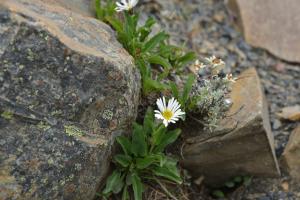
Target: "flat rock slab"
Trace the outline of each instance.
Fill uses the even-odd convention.
[[[282,158],[283,164],[286,169],[292,178],[297,181],[300,182],[300,124],[292,133],[289,138],[288,144],[286,146],[283,155],[282,153]]]
[[[249,44],[266,49],[275,55],[282,59],[294,62],[300,62],[300,42],[299,38],[300,32],[300,1],[298,0],[229,0],[229,6],[234,12],[238,19],[238,23],[242,29],[246,40]]]
[[[201,129],[197,129],[197,125],[193,126],[193,135],[199,135],[193,137],[187,138],[183,151],[183,158],[182,163],[191,173],[196,178],[205,175],[205,182],[209,185],[218,186],[233,177],[239,175],[251,175],[269,177],[279,176],[279,170],[274,150],[274,145],[273,136],[271,132],[267,106],[256,69],[252,68],[242,73],[237,81],[233,86],[231,96],[233,104],[227,114],[227,117],[220,123],[219,128],[212,133],[205,134]]]
[[[108,170],[114,146],[114,138],[119,135],[128,133],[136,116],[140,90],[140,78],[138,70],[134,66],[132,57],[127,53],[117,41],[113,32],[110,27],[94,19],[83,16],[74,12],[70,21],[68,10],[56,5],[44,4],[40,1],[30,0],[0,1],[0,199],[82,199],[86,200],[93,199],[98,188],[103,182]]]

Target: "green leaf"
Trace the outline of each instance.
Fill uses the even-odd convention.
[[[167,85],[164,84],[150,78],[148,78],[146,77],[144,81],[144,92],[147,94],[154,91],[163,91],[167,89],[168,88]]]
[[[144,42],[147,37],[148,37],[151,32],[151,28],[156,22],[154,18],[153,17],[149,17],[145,23],[145,25],[139,28],[138,33],[139,31],[140,37],[140,42]]]
[[[154,48],[158,46],[158,44],[165,40],[169,37],[166,33],[162,32],[161,32],[157,34],[150,39],[150,40],[146,42],[143,49],[142,48],[142,52],[149,52],[154,49]]]
[[[125,168],[129,166],[131,164],[132,160],[132,158],[130,156],[126,155],[119,154],[114,156],[114,160],[123,167],[125,167]]]
[[[239,183],[243,182],[242,181],[242,177],[241,176],[238,176],[234,177],[234,182]]]
[[[136,62],[137,65],[140,70],[142,76],[145,80],[145,78],[150,76],[150,70],[149,68],[143,59],[137,59]]]
[[[212,195],[216,197],[217,198],[225,198],[225,197],[224,193],[220,190],[214,190],[212,193]]]
[[[132,16],[127,12],[125,12],[125,20],[124,31],[129,37],[133,39],[134,37],[135,29],[133,16]]]
[[[244,176],[243,179],[243,183],[245,186],[249,186],[251,184],[252,178],[249,176]]]
[[[103,20],[104,15],[103,10],[101,4],[101,0],[95,0],[95,6],[96,14],[97,18]]]
[[[175,182],[179,184],[183,183],[182,182],[182,180],[180,176],[179,172],[176,167],[176,165],[174,169],[174,167],[163,165],[165,166],[159,167],[157,167],[153,169],[152,170],[155,175],[163,177]]]
[[[143,123],[143,128],[146,134],[149,135],[151,134],[153,129],[154,123],[154,118],[153,109],[150,107],[148,107],[148,108],[145,115]]]
[[[129,197],[128,186],[126,185],[123,190],[122,196],[122,200],[129,200]]]
[[[231,181],[229,181],[225,183],[225,186],[229,188],[233,188],[235,185],[235,183]]]
[[[172,93],[173,97],[178,100],[179,100],[179,93],[177,85],[173,82],[170,82],[170,86]]]
[[[179,135],[180,135],[181,131],[180,129],[177,129],[170,131],[163,135],[156,147],[154,148],[153,152],[156,153],[162,152],[165,148],[166,146],[174,142],[175,142]]]
[[[137,200],[142,200],[143,186],[143,185],[140,178],[137,174],[133,173],[131,177],[132,179],[132,185],[134,193],[134,199]]]
[[[132,153],[131,150],[131,144],[129,140],[127,140],[129,139],[123,136],[118,136],[116,139],[117,141],[121,146],[123,150],[123,151],[126,155],[130,155]]]
[[[132,138],[132,153],[136,156],[140,156],[144,157],[147,153],[147,144],[145,140],[145,134],[142,126],[136,123],[134,123],[134,126]]]
[[[193,84],[195,80],[195,76],[193,75],[189,75],[189,76],[185,84],[181,100],[181,102],[180,102],[183,107],[186,103],[188,99],[190,93],[192,89]]]
[[[108,178],[106,184],[106,186],[102,193],[105,195],[109,195],[111,192],[118,193],[120,192],[124,184],[123,179],[121,176],[121,173],[118,171],[114,171]]]
[[[156,156],[148,156],[144,158],[137,158],[136,163],[137,168],[140,169],[144,169],[148,167],[152,164],[159,161],[157,160],[160,159]]]
[[[123,31],[123,26],[122,22],[115,18],[111,16],[106,16],[105,19],[113,28],[114,29],[115,29],[118,34],[122,33]]]
[[[161,141],[167,130],[167,128],[162,124],[161,124],[156,127],[155,128],[155,129],[152,134],[152,142],[153,146],[156,146],[161,143]]]
[[[157,64],[162,66],[166,69],[169,70],[171,67],[171,65],[168,60],[158,55],[153,55],[148,58],[148,62],[152,64]]]
[[[194,61],[196,58],[196,54],[193,52],[189,52],[187,53],[183,56],[181,57],[177,60],[181,65],[182,66],[183,66],[188,63]]]

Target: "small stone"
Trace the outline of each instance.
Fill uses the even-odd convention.
[[[280,120],[275,119],[272,125],[272,128],[275,130],[279,129],[282,125],[282,122],[281,124]]]
[[[291,134],[289,138],[289,140],[286,146],[282,155],[281,160],[285,169],[295,181],[297,181],[300,183],[300,137],[300,124]]]
[[[275,154],[274,141],[271,131],[267,106],[259,78],[255,69],[251,68],[242,73],[235,84],[233,86],[231,94],[231,98],[233,103],[225,118],[220,122],[219,127],[211,133],[205,134],[201,128],[196,124],[189,124],[189,127],[183,129],[183,134],[188,133],[185,146],[183,150],[183,155],[184,159],[181,162],[186,169],[188,169],[193,177],[198,177],[202,175],[205,177],[204,182],[209,185],[214,186],[218,186],[232,177],[242,175],[253,175],[267,177],[275,177],[279,175],[279,170]]]
[[[294,105],[296,106],[291,106],[282,108],[281,112],[277,113],[278,116],[283,119],[293,121],[300,121],[300,105]]]
[[[287,181],[283,181],[281,184],[282,189],[286,192],[290,191],[289,190],[289,183]]]

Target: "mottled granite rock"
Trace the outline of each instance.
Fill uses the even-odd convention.
[[[285,60],[293,62],[300,62],[300,42],[299,38],[300,30],[300,1],[298,0],[228,0],[228,6],[237,19],[237,23],[243,32],[245,39],[249,44],[266,49],[278,57]]]
[[[241,175],[251,175],[269,177],[279,176],[279,170],[274,150],[274,143],[273,136],[271,132],[267,105],[264,96],[256,70],[252,68],[242,73],[237,81],[233,86],[231,96],[233,103],[225,119],[221,121],[219,128],[212,133],[204,133],[201,128],[197,129],[197,124],[191,125],[192,129],[184,130],[187,134],[193,136],[186,139],[183,151],[183,158],[182,163],[191,173],[196,178],[204,175],[206,183],[213,186],[218,186],[234,176]]]
[[[113,32],[110,27],[94,19],[74,13],[70,21],[68,17],[68,12],[62,7],[51,5],[46,5],[34,0],[10,0],[0,2],[0,199],[82,199],[86,200],[92,199],[108,170],[115,136],[128,133],[136,115],[140,89],[140,80],[139,73],[134,66],[132,59],[116,40]]]
[[[300,124],[292,133],[290,136],[288,143],[285,148],[284,152],[282,155],[282,159],[281,159],[286,171],[289,173],[294,180],[300,182]]]

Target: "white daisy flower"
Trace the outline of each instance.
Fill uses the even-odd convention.
[[[138,1],[139,0],[121,0],[121,2],[116,2],[117,7],[114,9],[118,12],[124,11],[124,10],[128,11],[130,10],[137,5]]]
[[[163,124],[167,127],[169,123],[176,123],[176,121],[177,121],[185,115],[185,111],[184,113],[180,108],[181,105],[180,105],[174,97],[169,100],[167,105],[166,102],[165,97],[164,97],[157,99],[156,105],[157,104],[159,110],[155,110],[155,117],[163,120]]]
[[[232,74],[227,74],[225,78],[224,79],[230,82],[235,83],[237,79],[238,78],[234,78]]]
[[[224,66],[225,64],[225,62],[224,61],[220,59],[215,57],[216,56],[212,56],[204,59],[206,60],[206,61],[215,68],[215,67]]]
[[[194,64],[194,65],[197,70],[202,69],[206,67],[206,65],[205,65],[198,60],[196,60]]]

